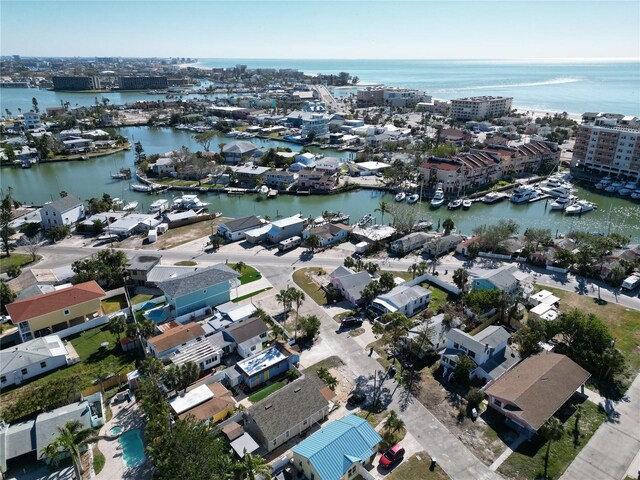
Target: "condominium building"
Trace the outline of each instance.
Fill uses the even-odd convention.
[[[69,90],[76,91],[95,90],[99,90],[101,86],[99,78],[95,76],[54,76],[52,79],[54,90]]]
[[[120,90],[135,90],[158,89],[164,89],[168,88],[168,82],[167,77],[163,76],[122,76],[119,80]]]
[[[580,125],[577,135],[571,165],[573,167],[605,175],[622,176],[628,177],[632,180],[640,180],[640,121],[637,117],[612,114],[598,114],[592,120]]]
[[[359,108],[378,106],[405,107],[411,107],[415,106],[420,102],[424,102],[431,103],[432,97],[419,90],[390,87],[370,87],[357,92],[357,104]]]
[[[463,153],[451,158],[442,158],[432,157],[423,163],[420,169],[426,181],[442,183],[445,192],[456,192],[479,187],[499,180],[502,175],[502,164],[500,156],[492,152],[482,151],[475,151],[471,153]]]
[[[511,109],[513,98],[509,97],[478,96],[476,97],[470,97],[451,100],[451,116],[458,120],[480,120],[497,117],[508,113]]]

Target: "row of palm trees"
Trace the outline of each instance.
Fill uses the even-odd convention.
[[[296,315],[295,334],[295,338],[297,342],[297,339],[299,316],[299,310],[306,298],[304,292],[294,287],[289,287],[285,289],[281,289],[276,295],[276,301],[283,305],[283,325],[286,325],[286,320],[287,314],[291,309],[294,304],[295,306]]]

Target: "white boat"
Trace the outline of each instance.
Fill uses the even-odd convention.
[[[563,210],[567,207],[573,204],[576,200],[576,196],[568,196],[564,197],[557,197],[550,205],[551,210]]]
[[[584,213],[590,211],[594,209],[594,204],[585,200],[579,200],[565,209],[565,213],[568,215],[574,215]]]
[[[612,193],[617,191],[619,187],[618,185],[614,184],[610,185],[605,187],[605,191],[608,193]]]
[[[419,199],[419,195],[417,194],[412,194],[407,197],[407,203],[412,204],[416,203]]]
[[[172,206],[173,208],[183,210],[196,209],[208,207],[209,203],[201,201],[196,195],[190,194],[185,194],[178,198],[173,201]]]
[[[607,177],[602,178],[600,181],[595,184],[595,188],[598,189],[604,189],[610,185],[611,183],[611,178],[607,176]]]
[[[498,192],[490,192],[484,196],[482,200],[484,204],[492,204],[502,200],[508,197],[508,195],[504,193]]]
[[[638,185],[634,182],[627,182],[623,187],[632,191],[636,190],[638,187]]]
[[[552,188],[541,188],[542,192],[556,198],[570,196],[573,190],[571,187],[565,185]]]
[[[111,203],[113,208],[116,208],[122,205],[123,204],[123,200],[117,197],[116,197],[112,199]]]
[[[123,206],[122,209],[124,211],[131,211],[135,210],[138,206],[140,204],[136,201],[132,201]]]
[[[529,202],[530,200],[535,199],[538,195],[538,191],[531,187],[523,185],[519,185],[514,191],[510,197],[510,201],[517,204]]]
[[[158,199],[151,204],[149,208],[149,213],[161,213],[168,209],[169,207],[169,201],[165,199]]]
[[[405,200],[406,196],[406,194],[405,193],[401,191],[395,195],[395,201],[397,202],[401,202]]]
[[[414,224],[413,229],[416,230],[427,230],[433,226],[433,222],[427,219],[420,219],[419,221]]]
[[[444,192],[441,184],[442,183],[438,184],[438,185],[433,198],[430,203],[433,208],[438,208],[443,205],[444,201]]]
[[[268,195],[269,191],[269,187],[265,185],[263,185],[259,188],[258,193],[261,195]]]
[[[462,202],[462,205],[463,209],[469,209],[472,205],[472,201],[468,199],[464,199]]]
[[[131,184],[130,186],[132,190],[140,192],[150,192],[153,190],[151,186],[139,184]]]
[[[457,209],[461,207],[462,205],[462,200],[458,199],[457,199],[450,201],[447,206],[448,209],[451,210]]]

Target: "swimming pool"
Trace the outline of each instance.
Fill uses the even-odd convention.
[[[110,429],[110,434],[114,436],[120,435],[122,432],[122,427],[118,425],[114,426]]]
[[[146,459],[146,455],[144,451],[144,445],[140,428],[124,432],[119,438],[119,441],[122,447],[124,461],[126,466],[130,468],[132,467],[136,467],[143,464]]]

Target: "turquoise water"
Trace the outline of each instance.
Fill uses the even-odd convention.
[[[122,434],[122,427],[120,426],[115,426],[110,429],[110,434],[113,435],[119,435],[121,432]]]
[[[362,82],[382,83],[390,85],[424,89],[436,98],[445,99],[474,95],[505,95],[514,97],[514,105],[520,108],[543,109],[581,114],[586,111],[602,111],[640,115],[640,62],[619,63],[607,62],[553,63],[525,62],[441,60],[354,60],[204,59],[197,65],[205,67],[232,67],[239,63],[246,64],[251,68],[295,68],[308,73],[334,73],[345,71],[358,76]],[[163,96],[151,96],[141,92],[107,93],[103,94],[68,92],[57,92],[35,89],[7,89],[0,89],[0,103],[2,115],[7,107],[15,114],[20,107],[25,111],[30,110],[32,96],[37,98],[41,108],[60,106],[60,102],[69,102],[72,106],[93,105],[95,97],[108,98],[113,104],[163,98]]]
[[[119,437],[119,441],[122,445],[123,457],[126,466],[130,468],[142,465],[146,459],[146,455],[144,451],[144,445],[140,429],[133,429],[126,432]]]

